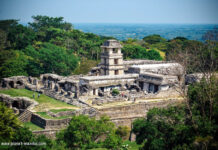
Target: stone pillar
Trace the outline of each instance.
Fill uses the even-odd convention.
[[[33,82],[34,85],[36,85],[38,81],[37,79],[34,79]]]
[[[149,87],[149,91],[152,93],[154,93],[154,84],[150,84]]]
[[[50,83],[50,89],[53,90],[55,86],[55,84],[52,80]]]
[[[65,90],[68,90],[68,84],[66,82],[64,85]]]
[[[50,88],[50,81],[48,79],[46,87],[49,88]]]
[[[60,92],[61,91],[59,85],[57,84],[55,84],[55,88],[56,92]]]
[[[144,82],[143,85],[143,91],[145,91],[149,92],[149,84]]]
[[[169,89],[169,85],[160,85],[159,87],[158,85],[158,90],[161,91],[165,91]]]
[[[70,91],[67,92],[67,93],[69,97],[72,97],[73,93]]]
[[[95,95],[98,96],[98,89],[95,89]]]
[[[93,89],[91,88],[89,92],[89,95],[92,96],[93,94]]]

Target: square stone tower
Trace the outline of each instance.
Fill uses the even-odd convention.
[[[120,43],[116,40],[107,40],[101,47],[102,50],[101,57],[100,74],[103,75],[123,75],[124,73],[123,58],[123,54],[121,53],[121,49],[122,47]]]

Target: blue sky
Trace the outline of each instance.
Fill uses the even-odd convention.
[[[187,23],[196,24],[218,24],[218,0],[0,0],[0,19],[20,19],[20,23],[24,23],[32,21],[31,16],[36,15],[44,15],[56,17],[57,16],[63,16],[67,22],[76,23],[176,23],[189,24]]]

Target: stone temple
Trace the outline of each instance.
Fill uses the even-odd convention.
[[[136,98],[154,97],[158,94],[161,97],[167,97],[169,93],[176,94],[175,89],[184,83],[183,67],[179,63],[165,61],[143,60],[129,60],[127,61],[123,60],[123,55],[121,51],[122,45],[116,40],[107,40],[101,47],[102,50],[101,55],[101,61],[98,66],[93,68],[88,75],[76,75],[65,77],[54,74],[42,74],[39,79],[31,77],[22,77],[20,76],[1,79],[0,87],[1,89],[8,88],[20,88],[25,87],[29,89],[43,93],[47,95],[74,105],[81,106],[86,105],[86,100],[91,99],[93,104],[101,105],[102,103],[106,103],[116,101],[132,100]],[[112,95],[112,90],[117,88],[120,92],[120,95],[116,96]]]
[[[44,94],[57,100],[73,105],[77,106],[78,110],[72,111],[60,112],[55,114],[45,107],[42,111],[53,117],[57,116],[70,115],[70,116],[82,114],[98,118],[105,114],[110,117],[111,121],[115,123],[117,127],[120,125],[132,127],[132,122],[137,118],[145,117],[149,109],[156,107],[161,108],[180,103],[183,99],[181,97],[181,90],[185,83],[183,67],[179,63],[165,61],[143,60],[123,60],[123,55],[121,50],[122,46],[117,40],[107,40],[101,47],[101,62],[96,67],[92,68],[87,75],[74,75],[65,77],[50,73],[41,75],[40,78],[21,76],[16,76],[7,78],[3,78],[0,82],[0,89],[23,88]],[[35,134],[54,134],[64,126],[67,126],[71,119],[70,118],[62,119],[46,119],[36,113],[34,109],[38,105],[35,100],[23,97],[11,97],[8,95],[0,94],[0,101],[3,101],[8,107],[12,108],[22,122],[26,122],[30,121],[46,130],[40,131],[34,131]],[[114,89],[120,93],[118,94],[113,93]],[[193,77],[188,80],[188,82],[192,82]]]

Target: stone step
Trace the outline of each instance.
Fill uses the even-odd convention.
[[[24,112],[20,114],[18,118],[21,122],[25,122],[29,121],[30,116],[31,118],[32,112],[28,110],[25,110]]]

